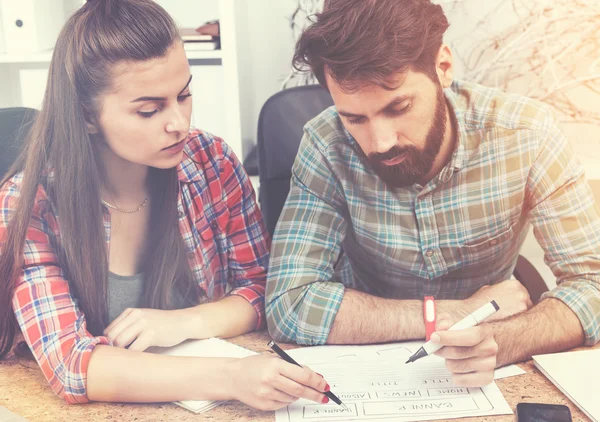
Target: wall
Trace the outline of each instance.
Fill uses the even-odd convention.
[[[295,0],[251,0],[248,4],[248,14],[250,57],[249,65],[251,69],[251,76],[253,96],[250,113],[250,125],[248,131],[252,138],[247,141],[256,142],[257,125],[258,117],[263,104],[270,96],[278,92],[291,67],[291,61],[294,45],[294,41],[289,26],[288,18],[294,10]]]
[[[460,57],[464,59],[485,39],[493,37],[518,23],[519,19],[515,14],[512,0],[487,0],[483,2],[479,0],[448,0],[439,2],[444,8],[451,24],[444,42],[450,45],[455,54],[455,61],[458,79],[464,77],[466,68]],[[576,153],[586,169],[588,179],[600,179],[600,146],[599,142],[600,128],[599,124],[579,123],[570,121],[564,116],[558,116],[564,119],[562,127],[569,138]],[[524,93],[530,91],[531,85],[550,87],[554,82],[550,76],[554,69],[548,67],[545,78],[531,77],[525,65],[521,65],[523,79],[510,84],[510,91],[518,93]],[[568,92],[569,100],[575,103],[581,109],[596,111],[600,110],[600,95],[591,95],[583,90],[575,90]],[[576,62],[575,73],[579,73],[576,77],[588,71],[588,67],[593,60],[597,58],[597,54],[590,54],[587,60],[580,60],[580,56],[574,56],[575,52],[567,50],[571,42],[565,33],[564,37],[566,58],[572,57],[572,61]],[[565,2],[554,0],[536,0],[535,5],[547,5],[547,18],[555,18],[552,14],[552,9],[557,8]],[[519,64],[515,63],[514,71],[519,69]],[[478,25],[481,21],[485,22],[485,26]],[[539,34],[532,34],[530,38],[537,37]],[[555,16],[560,18],[565,16]]]
[[[256,141],[257,122],[261,107],[268,98],[280,90],[281,83],[289,71],[294,42],[288,26],[287,17],[293,12],[294,0],[238,0],[235,7],[239,9],[237,14],[246,18],[238,21],[238,31],[243,47],[239,52],[239,75],[241,96],[240,101],[243,140],[244,144],[243,155],[247,155]],[[0,64],[0,107],[18,106],[39,107],[46,82],[48,63],[10,64]],[[182,26],[193,27],[218,16],[218,7],[216,2],[211,0],[157,0],[178,22]],[[60,3],[69,14],[82,4],[84,0],[46,0]],[[22,90],[17,82],[20,77],[24,81]],[[209,126],[208,130],[219,131],[220,123],[214,129]],[[219,87],[214,87],[207,92],[218,91]],[[203,125],[205,119],[199,118],[199,125]],[[212,116],[208,110],[206,117]],[[206,73],[212,69],[206,68]],[[217,100],[223,102],[222,98]]]

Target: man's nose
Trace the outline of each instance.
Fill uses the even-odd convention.
[[[392,128],[385,125],[374,125],[371,129],[370,137],[371,137],[370,143],[370,147],[371,151],[368,153],[384,153],[388,151],[397,144],[397,135],[396,131]]]

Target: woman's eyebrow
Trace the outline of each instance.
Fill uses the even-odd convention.
[[[130,102],[134,103],[132,102],[151,101],[166,101],[165,97],[142,96],[135,99]],[[190,75],[190,76],[186,84],[182,90],[178,93],[178,97],[182,92],[186,90],[191,82],[193,75]]]

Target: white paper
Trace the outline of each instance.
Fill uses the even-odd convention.
[[[600,377],[600,348],[591,350],[559,353],[533,356],[534,363],[541,371],[549,379],[594,422],[600,421],[600,385],[598,381]]]
[[[494,378],[495,380],[515,376],[522,375],[526,373],[526,371],[525,371],[516,365],[508,365],[508,366],[497,368],[494,373]]]
[[[427,357],[410,364],[404,363],[423,343],[418,341],[380,345],[356,346],[321,346],[290,350],[289,354],[300,363],[324,375],[331,387],[331,391],[338,396],[347,407],[346,409],[333,403],[322,405],[305,400],[300,400],[287,407],[276,412],[276,422],[359,420],[417,421],[491,415],[512,414],[511,410],[495,383],[482,388],[466,388],[453,386],[450,372],[446,369],[444,360],[436,356]]]
[[[293,356],[298,356],[299,359],[314,359],[314,356],[319,356],[325,350],[328,355],[334,356],[338,354],[346,358],[358,357],[363,358],[367,358],[371,356],[388,355],[392,353],[399,353],[404,356],[402,349],[417,351],[424,343],[423,341],[411,341],[409,342],[401,342],[385,344],[353,346],[317,346],[293,350]],[[494,379],[499,379],[526,374],[526,371],[515,365],[509,365],[495,370],[494,375]],[[435,355],[426,359],[438,359]]]
[[[169,348],[162,348],[154,347],[149,349],[148,352],[176,356],[201,357],[217,357],[242,358],[256,354],[255,352],[249,350],[229,342],[216,338],[212,338],[204,340],[192,340],[184,342],[179,345]],[[174,403],[193,412],[198,413],[205,412],[225,402],[223,401],[204,401],[188,400]]]

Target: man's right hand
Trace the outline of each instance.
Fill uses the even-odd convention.
[[[483,286],[474,294],[470,298],[466,299],[468,309],[472,312],[494,299],[499,306],[499,311],[485,321],[500,320],[525,311],[529,309],[533,306],[530,296],[526,288],[517,279],[510,279],[490,286]]]

